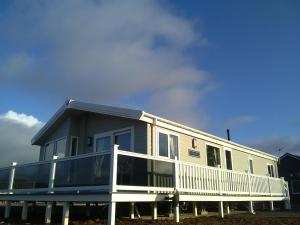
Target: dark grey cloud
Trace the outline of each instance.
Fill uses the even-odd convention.
[[[253,140],[248,143],[248,145],[268,152],[277,156],[280,156],[287,152],[298,155],[300,155],[300,137],[291,137],[285,136],[287,137],[270,137],[263,139]]]

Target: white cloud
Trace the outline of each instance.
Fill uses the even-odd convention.
[[[0,32],[13,44],[17,45],[31,62],[25,65],[32,65],[32,76],[23,76],[21,70],[16,70],[10,81],[22,83],[22,89],[33,93],[39,87],[45,92],[49,92],[52,97],[61,100],[71,97],[75,99],[105,104],[130,104],[130,102],[124,103],[124,99],[140,99],[140,107],[147,108],[151,104],[151,111],[168,116],[176,113],[176,119],[187,121],[197,126],[204,124],[199,122],[199,114],[205,114],[198,107],[206,82],[204,72],[199,69],[188,53],[189,49],[205,45],[206,41],[189,20],[175,14],[165,2],[152,0],[139,1],[141,0],[120,1],[68,0],[64,1],[56,0],[44,2],[23,0],[14,2],[14,6],[4,15],[5,20],[0,25]],[[6,62],[18,62],[21,60],[11,59]],[[4,63],[1,68],[12,68]],[[16,53],[14,57],[20,57]],[[15,78],[19,74],[19,79]]]
[[[18,113],[11,110],[9,110],[9,111],[1,115],[0,116],[0,121],[6,121],[14,123],[16,123],[24,125],[28,127],[41,126],[42,124],[42,122],[38,120],[38,119],[31,115],[27,115],[22,113]]]
[[[9,111],[1,115],[0,116],[0,155],[2,156],[0,159],[0,167],[6,166],[10,165],[11,162],[15,161],[19,163],[33,162],[38,160],[39,150],[38,146],[32,146],[30,142],[31,139],[38,130],[42,127],[43,123],[34,117],[26,115],[22,113],[17,113],[13,111]]]

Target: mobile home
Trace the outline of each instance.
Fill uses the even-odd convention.
[[[241,201],[249,203],[249,210],[253,213],[253,201],[268,201],[272,210],[274,201],[283,201],[289,209],[289,194],[287,184],[282,178],[278,178],[277,157],[267,153],[235,143],[172,121],[138,110],[85,103],[72,100],[68,100],[32,139],[32,144],[40,146],[39,162],[23,165],[13,163],[11,167],[0,169],[1,191],[0,200],[7,200],[5,216],[9,216],[10,208],[10,201],[20,201],[24,202],[22,215],[26,218],[27,208],[27,201],[47,201],[45,221],[50,223],[52,203],[58,201],[64,203],[63,223],[68,224],[69,202],[100,202],[107,203],[109,207],[108,216],[108,224],[115,224],[116,203],[121,202],[129,202],[132,206],[136,202],[150,202],[153,206],[153,218],[157,219],[157,205],[161,202],[173,202],[174,208],[174,219],[179,222],[179,208],[180,202],[193,202],[194,214],[197,215],[197,202],[218,202],[221,216],[223,217],[223,202],[229,212],[228,202]]]

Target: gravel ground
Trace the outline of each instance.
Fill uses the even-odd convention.
[[[230,215],[225,215],[225,218],[223,219],[217,216],[217,213],[210,213],[206,216],[200,216],[196,218],[189,214],[182,214],[181,219],[179,224],[186,225],[190,224],[201,225],[247,225],[245,224],[254,225],[300,225],[300,211],[284,211],[268,212],[258,212],[254,215],[244,212],[234,212]],[[20,221],[20,209],[12,211],[12,216],[10,220],[6,220],[0,219],[0,224],[7,225],[24,225],[43,224],[43,214],[42,210],[34,213],[30,213],[28,221],[24,222]],[[173,225],[177,224],[171,219],[164,217],[159,217],[159,219],[155,221],[151,220],[150,217],[143,217],[143,219],[137,219],[131,220],[127,218],[118,218],[116,222],[117,225],[144,225],[148,224],[155,225]],[[95,216],[92,216],[89,218],[77,213],[73,213],[70,217],[70,225],[97,225],[106,224],[106,220],[102,219],[105,214],[102,214],[102,218],[95,218]],[[60,213],[61,210],[57,209],[52,218],[53,224],[59,224],[61,216]],[[3,213],[0,217],[3,218]]]

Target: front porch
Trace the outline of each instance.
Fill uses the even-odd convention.
[[[110,151],[92,153],[63,158],[54,157],[52,160],[20,165],[13,162],[12,166],[0,169],[0,200],[7,201],[5,212],[5,217],[9,217],[11,205],[10,201],[23,201],[22,218],[26,219],[27,215],[28,201],[47,201],[45,217],[45,223],[51,222],[51,213],[53,202],[63,202],[63,225],[68,223],[69,208],[71,202],[100,202],[108,204],[108,224],[115,224],[115,218],[116,202],[153,202],[153,219],[157,218],[157,202],[173,202],[174,208],[174,219],[179,223],[179,202],[219,202],[220,217],[224,217],[223,203],[242,201],[249,203],[249,210],[253,212],[253,201],[269,201],[272,209],[273,201],[284,201],[289,209],[289,195],[287,183],[283,179],[257,175],[187,163],[176,160],[160,158],[143,154],[119,150],[115,144]]]

